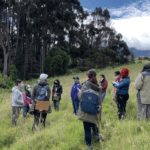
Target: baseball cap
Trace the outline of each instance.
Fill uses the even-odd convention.
[[[75,79],[79,80],[79,78],[80,77],[76,76],[72,78]]]

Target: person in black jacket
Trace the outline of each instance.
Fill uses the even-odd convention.
[[[57,111],[59,111],[59,104],[61,99],[62,89],[62,85],[60,85],[60,82],[57,78],[54,82],[54,84],[52,92],[52,100],[54,105],[54,109]]]

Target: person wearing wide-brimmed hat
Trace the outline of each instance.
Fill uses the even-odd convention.
[[[137,114],[139,119],[145,118],[148,119],[148,117],[150,114],[150,61],[146,61],[148,62],[145,62],[142,72],[140,73],[139,74],[136,79],[134,85],[134,87],[137,91],[138,89],[137,98]]]

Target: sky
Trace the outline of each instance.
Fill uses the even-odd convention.
[[[79,0],[84,9],[85,10],[86,10],[90,13],[97,7],[101,7],[103,10],[107,8],[109,10],[111,18],[112,25],[119,34],[120,32],[123,36],[123,39],[127,44],[129,48],[134,47],[138,50],[150,50],[150,0],[103,0]],[[87,18],[90,19],[90,18],[91,17]]]

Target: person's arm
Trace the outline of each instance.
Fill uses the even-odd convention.
[[[55,86],[53,86],[52,95],[56,94],[55,93]]]
[[[36,87],[39,85],[34,85],[32,93],[31,98],[34,102],[35,98],[35,97],[37,90],[35,89],[39,89]]]
[[[24,105],[24,101],[21,101],[19,98],[20,93],[18,90],[14,91],[13,95],[14,93],[14,100],[17,104],[22,105]]]
[[[135,80],[134,87],[137,91],[138,90],[142,89],[144,82],[143,81],[143,77],[141,73],[140,73]]]
[[[106,89],[108,85],[107,80],[102,88],[105,89]]]
[[[125,84],[126,86],[126,82],[120,82],[119,84],[115,83],[114,82],[113,86],[119,89],[123,87]]]
[[[57,96],[60,96],[62,93],[62,86],[60,84],[60,92],[57,93]]]
[[[82,85],[82,87],[78,94],[78,98],[81,102],[82,98],[82,95],[84,90],[88,88],[87,87],[85,83]]]
[[[49,85],[46,89],[47,91],[47,101],[49,101],[51,94],[51,89]]]

